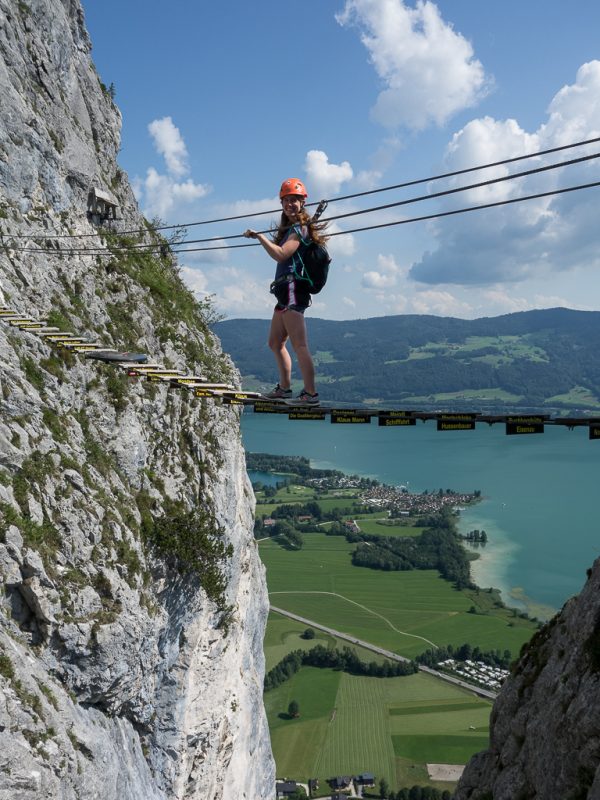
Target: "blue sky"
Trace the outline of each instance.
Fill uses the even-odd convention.
[[[174,224],[278,208],[277,188],[285,177],[302,177],[312,200],[356,193],[600,136],[600,4],[592,0],[569,4],[561,0],[506,0],[502,3],[444,0],[435,3],[394,0],[325,0],[207,3],[173,0],[168,4],[154,0],[83,0],[95,63],[104,84],[114,84],[123,122],[120,164],[128,173],[145,214]],[[422,313],[473,318],[557,305],[590,310],[600,310],[600,237],[598,221],[599,188],[426,222],[333,237],[329,246],[334,260],[328,283],[308,314],[333,320],[403,313]],[[276,265],[258,248],[181,254],[183,278],[198,295],[214,294],[218,309],[228,317],[270,317],[273,303],[267,289]],[[332,223],[331,231],[403,219],[600,180],[600,159],[548,173]],[[339,214],[599,151],[600,143],[511,167],[331,204],[327,212]],[[246,227],[266,228],[276,215],[188,229],[189,238],[238,234]]]

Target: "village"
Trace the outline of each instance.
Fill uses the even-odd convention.
[[[410,492],[406,486],[391,486],[355,476],[333,476],[324,478],[308,478],[306,483],[322,490],[326,489],[329,491],[355,489],[359,490],[358,497],[363,503],[389,512],[389,516],[412,516],[436,513],[446,507],[459,511],[465,506],[472,504],[480,499],[481,493],[477,490],[471,493],[462,493],[447,489],[440,489],[434,492],[426,491],[419,493]]]
[[[453,659],[449,659],[438,663],[437,667],[454,675],[457,675],[464,679],[478,684],[490,690],[498,690],[509,675],[509,670],[503,669],[493,666],[488,665],[482,662],[469,660],[461,661],[457,661]]]
[[[369,772],[365,772],[355,776],[336,776],[327,781],[331,790],[330,794],[324,795],[332,800],[349,800],[349,798],[363,798],[363,788],[373,788],[376,780],[374,774]],[[311,778],[306,785],[292,780],[284,780],[276,782],[276,796],[278,800],[297,796],[298,790],[303,788],[309,797],[314,797],[319,790],[319,781]],[[319,793],[320,798],[324,796]]]

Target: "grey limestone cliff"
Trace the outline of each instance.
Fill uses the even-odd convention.
[[[262,699],[263,664],[262,641],[268,606],[264,575],[252,534],[253,496],[246,474],[237,409],[131,377],[0,322],[0,800],[100,798],[107,800],[197,799],[254,800],[273,797],[274,767]],[[210,331],[211,305],[197,303],[181,282],[168,247],[136,251],[134,244],[161,245],[160,237],[139,213],[126,176],[117,165],[121,115],[96,73],[79,0],[0,0],[0,304],[117,349],[142,350],[162,364],[215,381],[236,381],[234,370]],[[87,214],[88,195],[94,187],[118,203],[118,221],[91,220]]]
[[[569,601],[558,615],[545,625],[526,646],[495,703],[492,714],[490,748],[473,758],[467,766],[455,796],[455,800],[598,800],[600,796],[600,560],[597,560],[581,593]]]

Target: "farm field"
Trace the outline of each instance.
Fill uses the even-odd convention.
[[[286,504],[301,504],[313,499],[313,492],[300,496],[294,493],[287,496],[283,496],[274,502],[257,504],[256,509],[256,516],[268,515],[277,505]],[[340,496],[338,497],[326,497],[317,501],[320,507],[323,512],[328,512],[339,508],[344,509],[351,508],[356,499],[350,496]],[[382,516],[379,512],[373,516]]]
[[[373,519],[357,519],[360,530],[365,533],[382,536],[411,536],[415,537],[420,535],[424,531],[424,527],[413,527],[409,524],[387,525],[380,524],[377,520],[382,518],[376,514]]]
[[[271,611],[268,618],[267,628],[263,645],[267,672],[283,659],[287,654],[295,650],[302,649],[306,650],[317,645],[340,649],[349,645],[348,641],[335,637],[315,628],[315,639],[307,640],[301,636],[308,626],[272,611]],[[365,648],[352,644],[352,648],[362,660],[369,662],[374,661],[378,663],[385,661],[385,657]]]
[[[260,553],[267,570],[267,580],[271,604],[357,638],[367,641],[411,659],[431,646],[460,645],[467,642],[484,650],[508,649],[515,657],[536,629],[534,623],[513,616],[509,610],[494,608],[489,594],[485,592],[457,591],[434,570],[391,572],[355,567],[351,562],[352,545],[343,538],[317,533],[304,535],[304,547],[300,550],[287,550],[271,539],[259,542]],[[486,613],[471,613],[473,607]]]
[[[410,402],[424,402],[433,397],[435,402],[440,402],[458,400],[483,400],[490,401],[494,400],[504,403],[517,403],[522,397],[498,388],[487,389],[481,388],[476,389],[466,389],[454,392],[440,392],[425,396],[410,396],[405,399]],[[489,360],[495,357],[483,357],[479,360]]]
[[[398,678],[366,678],[328,670],[305,667],[288,681],[264,695],[278,775],[294,775],[295,780],[318,777],[322,789],[326,779],[336,775],[372,771],[378,778],[385,777],[392,788],[420,784],[452,789],[454,784],[429,781],[426,763],[445,763],[464,764],[474,753],[487,746],[490,703],[465,691],[422,674]],[[300,705],[299,719],[288,719],[286,709],[293,699]]]

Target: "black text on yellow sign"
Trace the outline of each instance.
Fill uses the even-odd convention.
[[[336,424],[368,424],[371,420],[371,414],[367,412],[355,411],[349,411],[331,410],[331,423]]]

